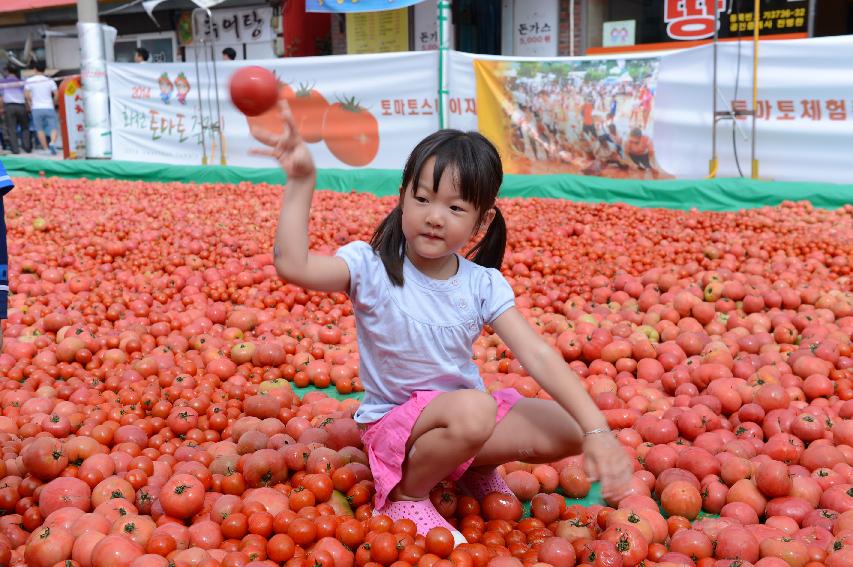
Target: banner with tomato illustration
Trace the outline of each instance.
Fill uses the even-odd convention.
[[[406,52],[394,54],[265,60],[253,62],[274,72],[280,81],[280,99],[288,100],[302,135],[309,144],[318,168],[367,167],[385,169],[399,169],[416,143],[435,129],[437,122],[436,83],[436,52]],[[260,146],[250,135],[250,124],[276,133],[283,129],[276,109],[255,117],[246,117],[235,108],[229,99],[228,86],[231,75],[246,62],[217,62],[218,90],[213,84],[213,69],[202,66],[197,74],[195,64],[111,64],[108,70],[110,90],[114,159],[148,162],[195,164],[222,164],[255,167],[272,167],[271,160],[250,154],[250,150]]]
[[[705,46],[646,57],[515,58],[450,52],[447,125],[461,130],[489,130],[489,115],[499,119],[491,125],[510,123],[503,108],[479,109],[476,65],[481,66],[480,82],[493,75],[503,101],[521,101],[529,112],[527,133],[515,131],[518,164],[511,155],[506,164],[508,172],[575,172],[599,176],[643,178],[655,177],[698,178],[706,176],[712,149],[712,99],[708,82],[712,72],[713,48]],[[281,80],[280,96],[290,102],[319,169],[364,168],[399,170],[415,143],[439,127],[437,52],[404,52],[385,54],[290,58],[252,62],[273,70]],[[851,178],[849,159],[853,146],[850,125],[853,120],[853,73],[847,72],[853,53],[853,36],[761,42],[756,138],[761,177],[776,180],[848,183]],[[213,68],[196,70],[194,64],[112,64],[108,67],[114,159],[191,165],[218,164],[273,168],[270,160],[250,155],[249,150],[259,145],[250,137],[248,120],[229,102],[228,80],[246,62],[217,63],[218,90],[213,87]],[[738,79],[751,76],[752,46],[721,43],[718,49],[720,69],[717,108],[751,109],[751,86]],[[749,176],[751,129],[747,116],[718,123],[719,177]],[[281,127],[273,113],[251,119],[273,131]],[[513,128],[504,128],[491,136],[500,144],[512,144]],[[547,170],[548,145],[566,168]],[[548,93],[569,93],[567,105]],[[632,131],[639,128],[641,134],[629,145]],[[592,101],[584,123],[584,107],[591,96]]]

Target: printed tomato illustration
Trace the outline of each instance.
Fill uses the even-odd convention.
[[[282,134],[284,130],[278,107],[277,104],[268,110],[256,116],[246,116],[247,122],[250,128],[255,128],[267,131],[273,134],[278,135]],[[281,82],[279,84],[279,100],[287,100],[288,102],[293,98],[294,94],[290,86]]]
[[[291,92],[287,99],[294,117],[295,122],[302,138],[307,142],[312,143],[321,141],[323,137],[323,120],[329,105],[323,95],[316,90],[305,85],[300,85],[299,89]]]
[[[323,138],[328,148],[335,157],[344,163],[353,166],[364,166],[369,164],[376,156],[379,146],[379,129],[377,119],[368,111],[359,105],[354,98],[331,105],[326,113],[323,125]]]

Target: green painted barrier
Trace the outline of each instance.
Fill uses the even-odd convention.
[[[507,175],[501,190],[501,197],[553,198],[582,202],[623,203],[636,206],[687,210],[693,208],[709,211],[730,211],[776,205],[784,201],[810,201],[815,207],[833,209],[853,203],[853,184],[842,184],[781,182],[741,179],[668,180],[653,181],[612,179],[599,177],[567,175]],[[6,155],[2,160],[11,177],[30,177],[44,175],[49,177],[136,180],[155,182],[219,183],[237,184],[242,182],[284,184],[286,175],[278,168],[261,169],[231,166],[188,166],[116,161],[79,160],[73,161],[32,159]],[[325,169],[318,172],[318,188],[341,192],[359,191],[381,196],[397,195],[400,181],[400,170],[357,169],[349,170]]]

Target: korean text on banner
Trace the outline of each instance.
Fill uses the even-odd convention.
[[[657,166],[652,140],[654,95],[660,60],[656,58],[634,59],[539,61],[512,61],[474,60],[476,81],[479,130],[497,146],[502,157],[505,171],[525,174],[566,173],[624,178],[652,179],[672,177]]]
[[[385,55],[331,56],[258,61],[281,79],[280,97],[288,100],[304,139],[308,141],[318,168],[338,168],[361,167],[400,169],[414,144],[437,128],[436,52],[405,52]],[[270,160],[250,154],[250,149],[260,146],[249,134],[250,124],[275,132],[281,132],[282,124],[275,109],[256,117],[246,118],[229,101],[228,86],[231,75],[242,66],[241,62],[217,63],[221,115],[216,118],[212,74],[197,75],[193,64],[114,64],[109,66],[114,159],[148,162],[199,164],[203,163],[202,126],[221,125],[224,139],[223,148],[206,145],[208,162],[218,164],[222,150],[227,164],[254,167],[271,167]],[[203,102],[204,115],[198,111],[200,94]]]
[[[82,97],[82,90],[79,76],[72,76],[63,80],[59,87],[60,99],[59,104],[64,159],[80,159],[85,158],[85,116]]]
[[[398,9],[409,7],[424,0],[306,0],[306,12],[341,13],[372,12]]]

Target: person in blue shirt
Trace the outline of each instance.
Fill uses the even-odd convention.
[[[627,494],[633,467],[603,415],[561,355],[539,336],[515,305],[513,290],[500,271],[507,239],[507,227],[495,201],[504,175],[496,148],[479,133],[440,129],[417,144],[404,166],[397,205],[379,225],[370,242],[354,241],[340,248],[333,257],[309,253],[308,224],[317,173],[307,144],[301,139],[286,101],[279,105],[283,127],[279,136],[253,128],[252,135],[267,147],[253,152],[275,158],[287,175],[273,253],[277,275],[306,289],[347,292],[354,307],[364,398],[353,419],[359,423],[375,486],[375,512],[395,520],[411,518],[422,535],[438,525],[450,529],[457,545],[466,539],[443,519],[431,503],[428,493],[447,476],[465,492],[478,499],[492,492],[511,493],[495,467],[514,460],[546,464],[583,451],[588,476],[602,481],[602,494],[617,501]],[[512,387],[489,392],[472,358],[472,347],[485,325],[489,325],[553,400],[524,398]],[[460,253],[474,237],[478,241],[464,256]]]
[[[8,257],[6,231],[4,203],[3,197],[15,186],[4,167],[0,161],[0,320],[5,320],[7,317],[7,310],[9,290],[8,267]],[[3,341],[2,332],[2,327],[0,327],[0,350],[2,350]]]

